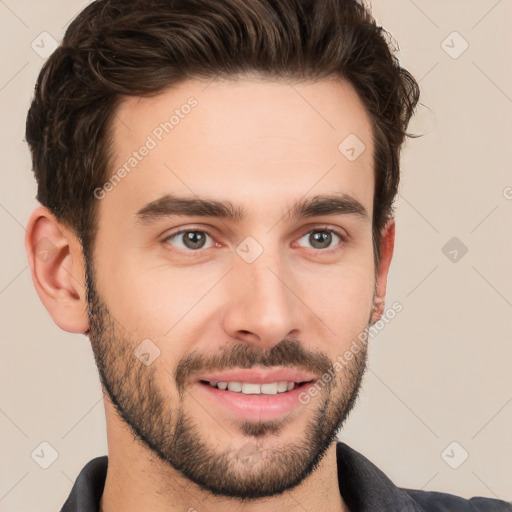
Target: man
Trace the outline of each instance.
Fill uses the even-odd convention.
[[[383,316],[387,277],[394,246],[393,202],[399,181],[399,153],[420,93],[416,81],[398,62],[365,6],[349,0],[153,1],[100,0],[89,5],[71,24],[61,44],[42,69],[27,120],[27,132],[41,204],[28,219],[26,244],[34,285],[56,324],[66,331],[89,335],[104,393],[109,453],[88,463],[78,477],[62,511],[288,511],[303,510],[352,511],[512,510],[506,502],[485,498],[462,499],[452,495],[400,489],[367,459],[335,437],[354,406],[366,365],[368,330]],[[52,247],[52,258],[37,259],[40,246]]]

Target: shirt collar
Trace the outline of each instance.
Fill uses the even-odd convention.
[[[68,498],[62,507],[61,512],[98,512],[100,500],[104,487],[106,478],[108,463],[108,457],[105,455],[93,459],[86,464],[78,475]]]
[[[418,505],[406,491],[397,487],[385,474],[363,455],[342,442],[337,442],[338,481],[341,495],[351,512],[373,512],[385,510],[389,512],[424,512],[423,508]]]

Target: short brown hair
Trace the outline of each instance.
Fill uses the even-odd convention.
[[[349,81],[361,99],[371,119],[375,146],[374,158],[375,178],[373,226],[374,257],[376,266],[380,258],[379,245],[382,229],[393,214],[393,202],[398,190],[400,171],[399,155],[408,124],[419,98],[419,86],[409,72],[400,66],[385,30],[377,25],[368,7],[355,0],[98,0],[87,6],[69,26],[61,43],[42,68],[35,87],[35,95],[27,116],[26,137],[31,150],[34,171],[38,185],[37,199],[62,222],[71,227],[81,242],[85,256],[91,253],[97,229],[95,189],[109,179],[110,122],[121,95],[153,95],[174,84],[187,79],[225,77],[254,73],[271,78],[310,80],[339,76]]]

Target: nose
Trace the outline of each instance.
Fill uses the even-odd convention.
[[[305,317],[304,313],[301,314],[300,307],[302,303],[294,293],[294,283],[289,270],[285,268],[278,258],[265,257],[265,252],[255,261],[248,263],[240,258],[236,263],[228,279],[229,283],[226,292],[229,296],[227,309],[223,320],[225,332],[232,338],[248,343],[254,344],[263,349],[269,349],[284,339],[301,337],[301,318]]]

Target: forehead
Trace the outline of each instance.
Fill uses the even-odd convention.
[[[145,205],[167,194],[194,196],[222,199],[257,200],[261,206],[285,202],[289,203],[292,198],[329,192],[348,193],[365,203],[370,215],[373,192],[373,144],[370,118],[352,86],[346,81],[335,79],[299,83],[250,79],[215,80],[211,81],[186,80],[152,97],[124,97],[112,117],[113,153],[109,191],[99,208],[116,207],[131,215]]]

